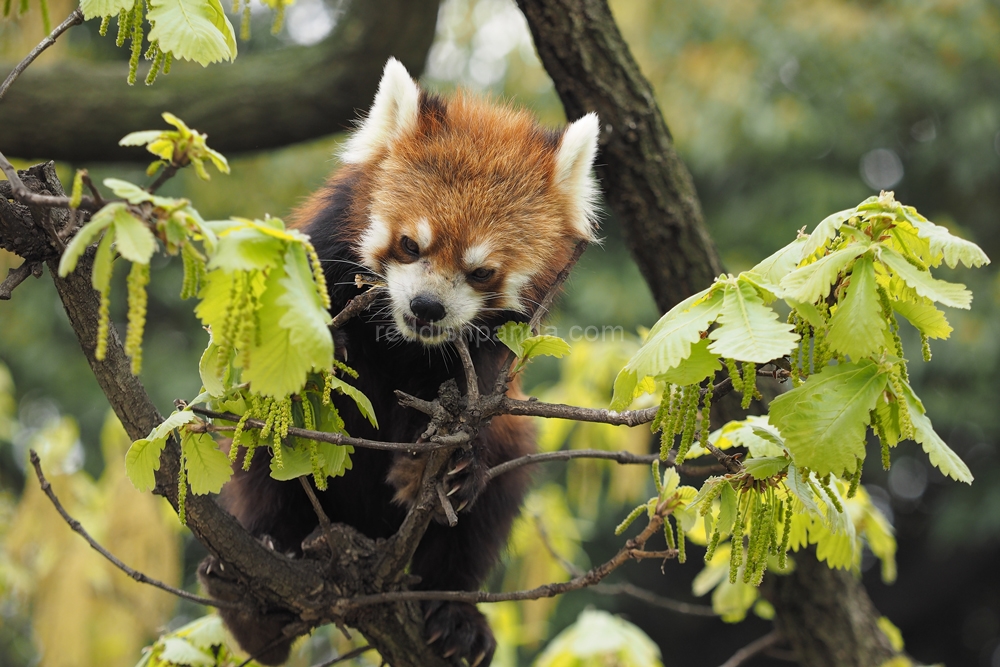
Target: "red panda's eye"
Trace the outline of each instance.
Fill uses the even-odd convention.
[[[414,257],[418,257],[420,253],[419,245],[412,239],[406,236],[401,237],[401,245],[406,252]]]
[[[468,274],[468,277],[472,280],[478,282],[484,282],[490,279],[494,275],[495,271],[494,269],[480,268]]]

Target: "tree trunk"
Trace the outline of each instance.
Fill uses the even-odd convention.
[[[602,131],[598,170],[606,200],[621,227],[632,254],[663,313],[694,292],[705,288],[724,270],[704,223],[691,175],[675,151],[671,137],[655,99],[651,85],[643,77],[617,27],[606,0],[516,0],[527,19],[542,63],[548,71],[570,120],[595,110],[601,119]],[[883,634],[874,624],[877,614],[863,587],[849,573],[833,571],[817,561],[810,551],[797,555],[798,573],[778,580],[781,602],[775,602],[778,626],[798,652],[801,664],[810,667],[849,665],[875,667],[894,655]],[[840,663],[838,656],[849,657]]]
[[[311,47],[293,47],[239,57],[234,63],[201,67],[193,63],[177,62],[168,76],[160,76],[152,87],[126,85],[127,62],[93,63],[64,60],[48,68],[29,68],[13,85],[0,108],[0,125],[3,129],[3,150],[6,155],[83,162],[116,161],[149,161],[153,158],[142,148],[120,147],[117,142],[128,132],[166,127],[160,113],[170,111],[194,128],[209,135],[209,146],[226,154],[280,147],[349,129],[358,113],[369,106],[387,58],[395,55],[416,77],[422,71],[433,39],[440,0],[354,0],[325,41]]]

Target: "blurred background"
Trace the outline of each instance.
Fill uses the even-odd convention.
[[[826,216],[883,190],[1000,257],[1000,4],[995,0],[875,1],[611,0],[617,21],[645,75],[650,79],[681,155],[693,173],[709,228],[729,272],[748,268]],[[107,570],[45,503],[26,464],[28,447],[40,448],[64,501],[94,533],[131,565],[195,591],[194,568],[203,554],[160,500],[142,496],[121,480],[125,435],[107,421],[108,407],[83,358],[49,280],[26,281],[0,309],[0,608],[0,665],[133,665],[141,646],[205,612],[134,588],[123,574]],[[896,448],[890,473],[882,472],[877,451],[867,459],[863,481],[874,502],[893,523],[899,545],[897,581],[885,585],[870,553],[862,559],[861,574],[878,609],[900,628],[909,654],[927,663],[1000,667],[1000,390],[997,385],[1000,326],[1000,282],[995,268],[941,271],[940,277],[968,284],[976,296],[971,311],[948,310],[952,338],[934,343],[932,363],[919,362],[919,338],[903,327],[913,379],[938,432],[968,464],[977,478],[971,488],[942,478],[912,441]],[[548,399],[606,407],[613,377],[637,344],[637,332],[659,316],[610,216],[603,221],[604,245],[591,248],[576,269],[551,323],[567,338],[572,326],[596,326],[597,340],[573,340],[574,354],[563,362],[537,363],[529,370],[528,389]],[[590,462],[539,468],[525,517],[514,532],[507,568],[496,575],[492,589],[533,586],[569,576],[539,540],[539,522],[556,550],[582,568],[604,560],[619,547],[612,529],[632,506],[651,495],[648,471]],[[460,85],[531,108],[551,126],[566,121],[550,81],[535,55],[528,29],[512,0],[444,0],[421,84],[444,93]],[[717,665],[771,626],[754,614],[736,625],[585,591],[561,598],[490,609],[502,645],[496,664],[525,664],[588,604],[620,614],[639,626],[662,648],[664,664]],[[340,135],[267,153],[229,156],[233,174],[204,182],[181,172],[161,192],[190,198],[205,218],[285,216],[335,168]],[[181,267],[162,258],[153,268],[142,378],[163,413],[170,412],[174,398],[192,398],[199,388],[197,361],[208,338],[179,294]],[[300,0],[288,7],[281,33],[270,35],[271,11],[254,5],[252,37],[240,53],[313,44],[327,37],[343,9],[336,0]],[[703,551],[692,545],[688,564],[631,563],[614,575],[670,598],[704,606],[712,603],[691,593]],[[542,447],[583,446],[648,450],[648,431],[549,423],[542,425]],[[127,59],[92,21],[73,29],[45,59]],[[18,61],[43,35],[38,11],[0,24],[0,61]],[[145,184],[144,165],[58,165],[65,183],[77,167],[89,167],[96,183],[109,175]],[[299,647],[295,665],[313,664],[345,640],[322,631]],[[112,297],[112,317],[124,332],[124,275],[119,275]],[[67,14],[71,4],[49,0],[53,18]],[[0,276],[20,261],[0,251]],[[18,156],[21,168],[46,156]],[[790,664],[762,656],[754,664]]]

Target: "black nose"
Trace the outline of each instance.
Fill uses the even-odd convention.
[[[411,310],[416,317],[427,322],[434,322],[442,320],[446,314],[446,310],[443,304],[433,298],[423,295],[419,295],[411,300],[410,305]]]

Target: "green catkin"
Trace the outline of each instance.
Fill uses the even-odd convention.
[[[263,397],[261,403],[261,415],[265,423],[261,429],[259,434],[262,439],[268,438],[273,430],[276,416],[275,401],[269,397]]]
[[[178,479],[178,497],[177,501],[178,505],[177,509],[179,520],[182,525],[186,525],[186,507],[187,481],[186,458],[182,446],[181,451]]]
[[[102,21],[99,30],[99,35],[103,37],[106,36],[109,25],[110,23],[111,15],[102,17]]]
[[[355,379],[358,379],[359,375],[358,372],[343,362],[335,358],[332,361],[334,367]]]
[[[52,32],[52,28],[48,4],[47,0],[40,0],[40,9],[44,33],[48,34]]]
[[[743,365],[743,372],[742,385],[743,398],[741,404],[742,409],[748,409],[756,391],[756,364],[752,362],[745,362]]]
[[[98,317],[98,330],[95,351],[95,358],[99,361],[103,361],[106,355],[109,330],[109,317],[110,301],[109,297],[110,287],[110,283],[105,291],[100,292],[100,303]]]
[[[277,35],[281,30],[283,26],[285,7],[283,0],[278,0],[273,24],[271,30],[271,35]]]
[[[819,482],[822,489],[826,495],[830,500],[837,510],[838,512],[843,513],[844,509],[837,496],[833,491],[831,487],[832,479],[832,473],[830,473],[825,476],[819,478]]]
[[[232,14],[238,14],[240,10],[240,0],[233,0],[232,7]]]
[[[890,470],[891,464],[891,460],[889,446],[887,441],[883,440],[881,442],[881,460],[883,469],[887,471]]]
[[[4,0],[4,4],[3,15],[5,18],[9,17],[11,8],[11,0]]]
[[[132,20],[133,19],[131,38],[131,56],[129,62],[129,72],[127,82],[130,86],[135,84],[137,75],[139,60],[142,52],[143,34],[142,23],[143,25],[143,14],[141,2],[137,2],[133,8]]]
[[[658,408],[653,420],[650,425],[652,434],[660,431],[663,427],[665,418],[668,416],[672,385],[667,383],[661,395]]]
[[[806,327],[803,332],[801,344],[802,350],[802,354],[800,362],[800,367],[801,375],[808,375],[812,373],[810,361],[811,350],[814,339],[814,332],[811,327]]]
[[[673,526],[668,517],[664,519],[663,525],[665,538],[668,549],[673,550],[677,548],[676,540],[675,539]]]
[[[147,296],[146,286],[149,282],[150,264],[133,263],[127,279],[128,293],[128,323],[124,351],[131,359],[131,370],[134,376],[140,374],[142,361],[142,350],[141,346],[147,311]]]
[[[314,280],[315,281],[325,309],[331,309],[331,304],[324,272],[319,258],[314,246],[310,243],[306,242],[304,245],[312,267]]]
[[[905,372],[905,364],[899,363],[900,375],[889,372],[889,380],[898,405],[899,423],[900,439],[913,439],[913,425],[904,396],[905,396],[902,382],[906,379],[901,377]]]
[[[658,498],[662,492],[663,488],[661,478],[659,464],[659,460],[654,460],[651,467],[654,483],[656,491]]]
[[[251,415],[252,410],[248,407],[237,423],[233,434],[231,448],[230,446],[229,457],[231,463],[235,463],[238,453],[241,437],[242,436],[247,422]]]
[[[792,502],[789,497],[784,514],[784,523],[781,543],[778,552],[778,566],[783,570],[787,567],[787,554],[793,515],[792,508]]]
[[[717,484],[711,489],[702,502],[699,512],[700,516],[706,516],[711,509],[712,504],[715,499],[721,495],[723,488],[723,484],[728,483],[724,481],[718,484]]]
[[[70,208],[75,209],[79,208],[82,199],[83,179],[84,170],[77,170],[74,176],[69,204]]]
[[[123,46],[132,24],[131,11],[124,8],[120,10],[118,18],[118,32],[116,38],[116,46],[120,48]]]
[[[248,0],[244,6],[244,7],[241,19],[240,32],[240,39],[244,41],[249,41],[251,37],[251,24],[250,26],[251,13],[250,2]]]
[[[856,468],[851,478],[849,490],[846,497],[850,499],[855,497],[859,486],[862,469],[862,460],[860,457],[856,457]],[[887,447],[885,449],[887,453]]]
[[[678,547],[678,562],[682,564],[686,562],[686,537],[684,531],[678,523],[677,533]]]
[[[157,42],[150,42],[147,49],[143,55],[143,58],[148,61],[152,60],[155,56],[158,49]]]
[[[615,535],[621,535],[647,508],[646,504],[642,504],[633,509],[629,514],[615,529]]]
[[[713,396],[714,386],[710,379],[706,388],[701,411],[701,438],[700,443],[702,448],[708,450],[709,437],[711,430],[711,409]]]
[[[734,526],[731,541],[731,550],[729,582],[734,585],[737,581],[739,568],[742,564],[743,556],[743,517],[738,517]]]
[[[726,358],[725,361],[728,373],[735,391],[742,393],[743,389],[741,376],[738,370],[735,360]]]
[[[173,56],[172,52],[166,52],[162,72],[164,75],[168,75],[172,69]]]
[[[700,391],[698,385],[691,385],[686,388],[683,427],[680,443],[675,461],[678,465],[683,462],[693,442],[695,433],[695,427]]]
[[[22,15],[27,13],[29,8],[29,0],[21,0],[19,7],[19,14]]]
[[[930,362],[932,357],[931,349],[930,348],[928,336],[923,332],[920,333],[921,339],[922,357],[925,362]]]
[[[331,401],[331,397],[333,389],[333,372],[329,370],[323,371],[324,383],[324,387],[322,397],[322,405],[329,405]]]
[[[150,69],[145,80],[145,85],[152,85],[155,81],[161,69],[164,58],[164,54],[157,48]]]
[[[707,564],[713,559],[719,542],[721,537],[719,530],[716,528],[712,535],[706,551],[704,559]]]
[[[749,526],[750,531],[747,543],[746,563],[744,569],[742,578],[744,583],[750,583],[751,578],[756,570],[760,542],[763,536],[762,517],[763,504],[755,494],[752,498],[753,508],[751,513],[749,506],[747,513],[751,515],[751,522]]]
[[[674,385],[671,385],[670,391],[669,406],[663,421],[661,440],[668,439],[672,442],[673,435],[676,434],[678,417],[679,412],[683,395],[683,387]]]
[[[181,254],[183,269],[183,277],[180,298],[185,300],[196,296],[199,290],[199,276],[197,265],[199,261],[190,242],[185,241],[181,249]]]

